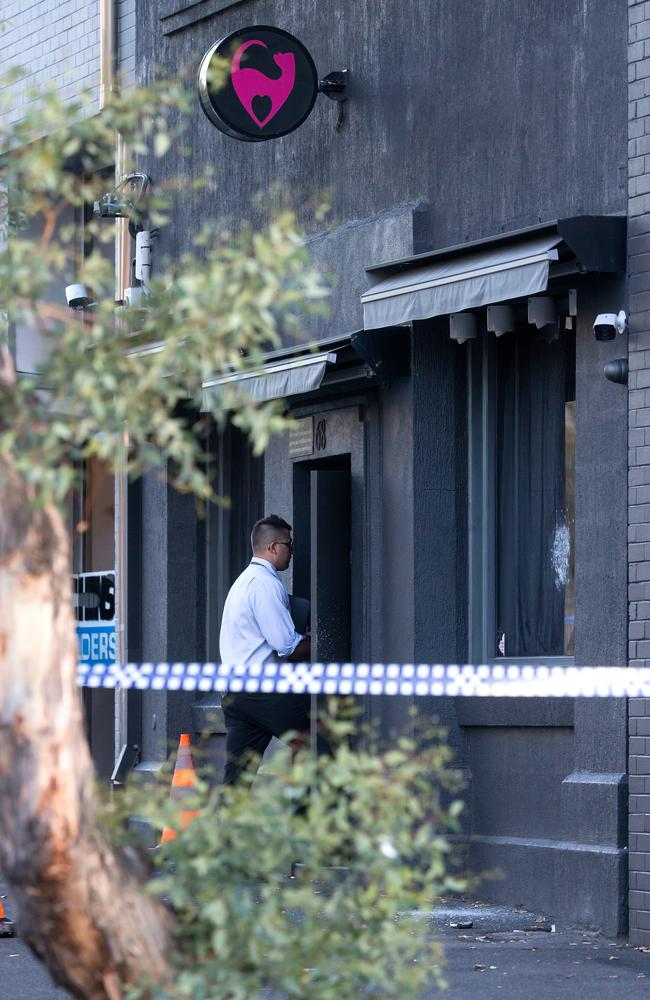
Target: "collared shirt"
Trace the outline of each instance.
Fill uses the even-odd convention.
[[[303,637],[295,629],[290,613],[288,594],[274,566],[266,560],[255,557],[232,586],[225,602],[220,634],[220,653],[222,662],[229,664],[253,665],[263,663],[277,655],[281,659],[290,655]]]

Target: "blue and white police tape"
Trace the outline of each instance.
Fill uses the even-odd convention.
[[[207,692],[228,690],[232,692],[403,696],[542,697],[650,697],[650,669],[627,667],[591,667],[503,664],[488,665],[367,663],[269,663],[257,666],[228,665],[220,663],[130,663],[123,666],[81,663],[78,668],[78,684],[90,688],[114,688],[143,690]]]

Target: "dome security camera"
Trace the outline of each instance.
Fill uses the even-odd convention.
[[[65,291],[67,304],[72,309],[78,311],[88,308],[95,305],[91,294],[86,285],[82,283],[67,285]]]
[[[609,361],[604,367],[604,372],[605,376],[609,381],[620,384],[627,385],[629,374],[629,364],[627,358],[620,358]]]
[[[596,318],[593,325],[595,339],[601,342],[610,341],[615,339],[616,333],[623,334],[627,327],[627,318],[625,313],[622,309],[618,314],[610,313],[599,314]]]

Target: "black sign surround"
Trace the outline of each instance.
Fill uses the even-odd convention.
[[[230,34],[213,44],[204,55],[198,74],[198,86],[201,105],[206,115],[214,125],[229,136],[245,141],[255,142],[281,137],[298,128],[306,119],[312,110],[318,94],[318,77],[314,62],[309,52],[299,40],[284,30],[268,26],[253,26]],[[226,78],[218,89],[211,82],[211,69],[216,60],[225,60],[228,65]]]

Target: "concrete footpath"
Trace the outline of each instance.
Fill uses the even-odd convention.
[[[444,943],[447,966],[445,976],[449,987],[444,995],[457,1000],[583,1000],[634,1000],[650,997],[650,954],[632,947],[624,940],[612,940],[593,933],[574,931],[556,925],[551,918],[516,908],[467,901],[444,904],[434,912],[435,933]],[[435,991],[425,995],[426,999],[441,996]]]
[[[448,990],[443,994],[434,990],[425,994],[421,1000],[448,997],[458,1000],[615,1000],[650,1000],[650,954],[631,947],[623,940],[611,940],[595,934],[570,930],[553,925],[552,919],[520,909],[496,906],[469,901],[444,902],[431,913],[421,913],[421,919],[432,921],[433,933],[444,942],[447,964],[446,975]],[[65,1000],[69,995],[53,986],[49,977],[19,938],[0,938],[0,997],[4,1000]]]

